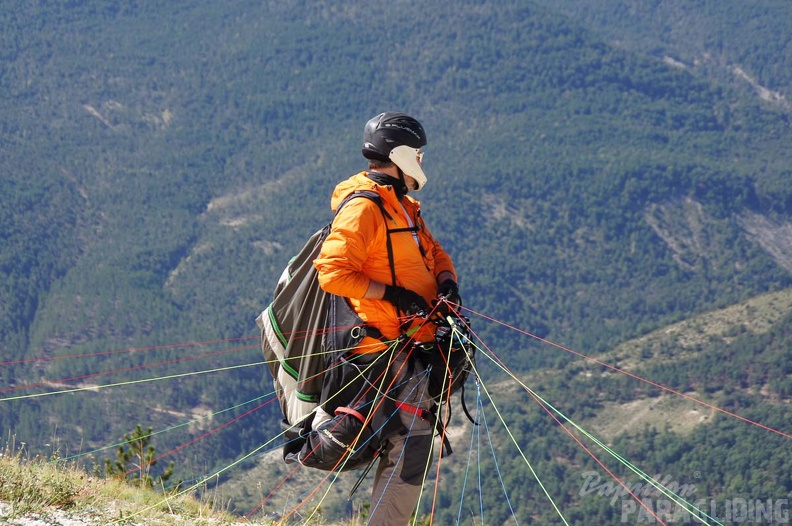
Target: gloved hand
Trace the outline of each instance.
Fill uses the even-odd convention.
[[[430,310],[429,306],[423,297],[411,290],[398,286],[386,285],[383,299],[391,303],[408,316],[422,313],[427,314]]]
[[[443,298],[448,302],[460,305],[462,303],[457,283],[451,279],[445,279],[439,286],[437,296],[439,298]]]

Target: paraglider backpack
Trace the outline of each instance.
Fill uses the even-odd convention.
[[[352,469],[370,461],[379,449],[379,443],[367,428],[379,429],[370,414],[375,401],[380,415],[389,409],[389,403],[383,403],[382,394],[370,388],[372,379],[389,375],[387,353],[379,353],[377,358],[361,355],[350,361],[343,356],[366,336],[382,338],[378,330],[365,324],[350,307],[346,299],[327,293],[321,289],[313,262],[319,256],[322,244],[333,226],[331,222],[310,237],[302,249],[288,264],[277,283],[271,304],[255,319],[261,331],[262,350],[267,362],[283,415],[282,426],[285,431],[284,459],[323,469]],[[390,217],[384,208],[380,196],[374,191],[358,191],[345,198],[336,209],[336,213],[353,198],[365,198],[375,202],[386,219]],[[320,404],[337,416],[317,430],[311,430],[311,421],[315,408]],[[354,453],[339,466],[339,458],[352,449]],[[388,231],[389,260],[393,261],[389,235]],[[364,447],[353,447],[352,441],[368,445]],[[361,375],[360,369],[365,367],[366,375]],[[378,363],[362,364],[373,359]],[[333,395],[332,403],[324,403]]]

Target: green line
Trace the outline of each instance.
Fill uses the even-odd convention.
[[[570,526],[567,521],[543,484],[538,475],[520,447],[497,407],[492,396],[478,373],[475,364],[471,363],[471,366],[493,407],[512,441],[542,490],[548,499],[558,515],[566,526]]]
[[[646,482],[672,500],[681,508],[686,511],[695,519],[704,524],[708,524],[700,518],[702,517],[693,514],[691,510],[695,511],[718,524],[718,525],[723,526],[717,519],[710,516],[705,512],[686,500],[682,497],[673,493],[664,486],[641,470],[611,448],[587,431],[581,427],[532,390],[523,382],[501,364],[486,353],[482,352],[485,356],[513,379],[525,390],[583,434],[618,461]]]
[[[148,438],[205,420],[212,418],[225,413],[268,397],[275,396],[275,391],[266,394],[227,408],[201,417],[193,420],[172,426],[146,435],[142,438]],[[115,444],[106,446],[90,451],[62,458],[58,458],[50,461],[47,463],[54,463],[70,461],[84,456],[89,455],[128,444],[132,441],[123,441]]]
[[[324,483],[333,475],[333,477],[326,490],[310,514],[303,522],[303,524],[309,523],[314,516],[319,512],[322,504],[328,495],[333,486],[340,476],[344,467],[352,455],[345,455],[342,463],[333,470],[328,473],[303,500],[298,503],[281,521],[287,519],[309,499],[313,498],[315,494]],[[386,365],[386,374],[383,374],[379,384],[378,392],[382,393],[385,381],[389,376],[388,372],[394,360],[393,352],[396,351],[399,341],[397,340],[392,340],[387,349],[382,351],[382,355],[363,368],[354,378],[350,380],[350,383],[359,378],[365,379],[365,375],[371,369],[384,357],[384,353],[389,353],[388,364]],[[360,431],[350,447],[357,447],[358,441],[363,430]],[[378,406],[372,405],[367,416],[370,417],[377,410]],[[328,399],[331,400],[342,393],[340,389]],[[343,365],[338,363],[335,367]],[[292,425],[290,429],[296,426]]]
[[[231,463],[210,475],[205,477],[200,481],[174,494],[169,496],[157,503],[139,510],[133,514],[127,515],[108,524],[115,524],[126,523],[130,519],[150,510],[160,507],[171,499],[195,490],[209,481],[216,478],[222,473],[245,461],[266,447],[274,441],[283,435],[287,431],[283,431],[275,436],[246,455]]]
[[[129,381],[85,387],[76,388],[65,390],[4,398],[0,398],[0,402],[27,399],[53,395],[100,389],[111,387],[124,386],[162,380],[166,380],[195,375],[224,371],[266,364],[265,361],[252,363],[194,372],[177,374],[146,379]]]

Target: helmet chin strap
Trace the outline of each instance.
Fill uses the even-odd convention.
[[[407,185],[404,176],[404,172],[397,165],[398,174],[401,187],[399,193],[402,195],[406,195],[410,190],[410,189]]]

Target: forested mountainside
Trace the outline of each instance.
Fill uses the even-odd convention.
[[[792,189],[789,115],[786,41],[775,36],[792,34],[784,2],[738,9],[737,3],[704,2],[686,13],[679,3],[628,3],[610,11],[608,1],[572,3],[452,1],[434,6],[406,0],[376,7],[364,2],[170,2],[89,0],[51,3],[8,2],[0,14],[0,340],[3,359],[0,427],[39,448],[55,439],[68,454],[109,445],[140,422],[161,429],[225,409],[231,419],[250,409],[236,406],[264,394],[268,386],[256,340],[255,316],[267,303],[280,270],[308,236],[330,218],[329,195],[335,183],[364,167],[359,151],[362,124],[386,108],[407,111],[422,120],[430,137],[424,164],[430,181],[419,195],[428,225],[456,260],[464,304],[475,312],[587,354],[607,352],[622,342],[678,321],[790,286]],[[250,451],[277,429],[276,409],[271,405],[174,455],[190,476]],[[519,372],[569,367],[575,355],[549,350],[498,325],[481,321],[473,328]],[[724,60],[781,97],[772,101],[706,69],[684,66],[709,49],[686,44],[686,33],[720,39]],[[709,368],[698,364],[699,375],[683,388],[711,385],[712,396],[760,381],[727,374],[707,377]],[[788,400],[788,372],[782,372],[750,403],[772,413],[771,400]],[[159,449],[167,450],[200,435],[200,424],[158,436]],[[770,349],[751,343],[769,363],[781,363],[788,345],[780,327]],[[675,32],[662,48],[650,49],[666,32],[651,21],[695,24],[700,33]],[[736,31],[744,19],[768,24],[772,31]],[[573,395],[588,391],[584,381],[564,386]]]
[[[790,110],[792,87],[792,36],[789,31],[791,23],[787,3],[782,0],[771,0],[763,2],[718,1],[710,0],[701,1],[694,7],[683,0],[655,1],[592,0],[551,2],[540,0],[536,2],[564,14],[603,36],[613,45],[661,59],[674,66],[689,70],[754,94],[785,110]]]

